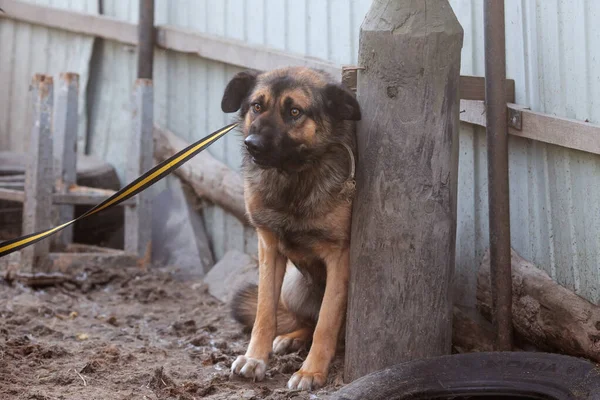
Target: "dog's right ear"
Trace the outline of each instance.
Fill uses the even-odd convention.
[[[232,78],[225,88],[221,103],[222,112],[231,113],[239,110],[244,100],[248,95],[256,83],[257,77],[259,73],[255,71],[248,70],[248,71],[239,72]]]

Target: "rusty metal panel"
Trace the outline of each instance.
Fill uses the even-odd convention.
[[[85,148],[87,119],[86,114],[86,89],[89,72],[89,66],[94,38],[82,36],[5,19],[1,20],[0,27],[0,84],[4,92],[0,98],[0,149],[21,152],[26,151],[29,132],[27,115],[28,105],[28,88],[34,74],[39,73],[51,75],[56,79],[61,72],[75,72],[80,75],[78,145],[79,152],[83,152]],[[98,14],[98,0],[82,0],[78,1],[60,0],[21,0],[28,2],[94,14]]]
[[[545,270],[558,282],[594,303],[600,303],[600,202],[596,201],[600,196],[600,157],[582,152],[511,136],[509,143],[510,205],[512,247]],[[506,11],[507,77],[516,81],[516,102],[537,111],[596,123],[600,123],[600,48],[596,44],[600,38],[600,26],[592,23],[600,16],[600,2],[581,0],[523,0],[505,1]],[[456,279],[458,302],[465,305],[473,305],[477,269],[484,251],[488,247],[487,176],[485,130],[462,124],[458,216]],[[482,7],[483,2],[476,0],[451,0],[451,4],[465,31],[461,74],[484,75]]]

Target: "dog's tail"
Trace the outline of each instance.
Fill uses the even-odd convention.
[[[255,284],[248,284],[237,291],[231,301],[231,312],[234,319],[245,327],[250,329],[253,327],[256,316],[258,297],[258,286]],[[293,313],[286,309],[283,304],[279,302],[277,313],[277,331],[276,335],[280,335],[292,332],[304,326],[296,317]]]

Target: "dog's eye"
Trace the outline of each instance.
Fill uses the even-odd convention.
[[[294,118],[295,118],[299,117],[301,113],[299,109],[297,108],[292,108],[290,111],[290,115]]]
[[[252,105],[254,112],[259,113],[261,112],[262,108],[260,104],[258,103],[253,103]]]

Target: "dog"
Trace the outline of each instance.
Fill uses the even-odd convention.
[[[237,74],[226,84],[220,108],[227,113],[239,112],[237,118],[243,136],[242,161],[245,206],[248,218],[258,235],[259,276],[258,285],[245,286],[236,292],[231,303],[233,318],[252,330],[246,354],[238,356],[231,366],[232,373],[259,381],[263,379],[271,352],[279,354],[295,351],[310,343],[309,352],[301,367],[288,381],[288,389],[314,390],[325,385],[330,364],[337,350],[339,337],[344,337],[349,273],[349,249],[355,161],[356,157],[355,121],[361,120],[361,110],[353,92],[321,70],[302,67],[288,67],[265,72],[245,71]]]

